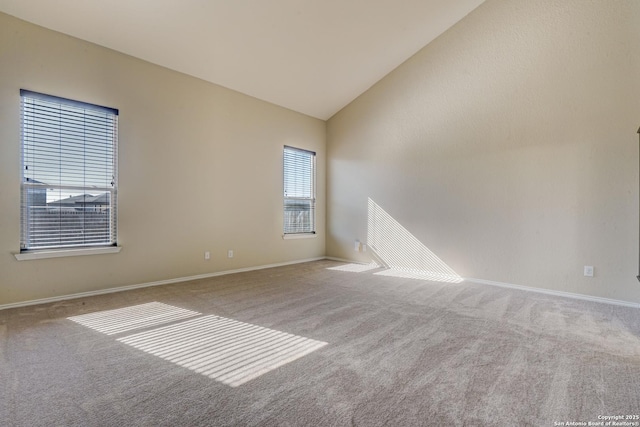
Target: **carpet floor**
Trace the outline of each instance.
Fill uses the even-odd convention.
[[[469,283],[443,283],[375,274],[381,270],[351,271],[345,264],[327,260],[236,274],[201,280],[0,311],[0,425],[15,426],[507,426],[554,426],[603,421],[610,416],[630,416],[629,423],[639,422],[640,406],[640,317],[639,310]]]

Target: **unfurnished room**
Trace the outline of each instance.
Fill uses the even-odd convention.
[[[640,0],[156,0],[0,0],[0,426],[640,426]]]

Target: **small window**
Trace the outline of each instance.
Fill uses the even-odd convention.
[[[51,249],[116,245],[117,167],[117,140],[118,110],[27,91],[21,89],[22,125],[21,237],[21,252],[38,249]]]
[[[316,154],[310,151],[284,146],[284,234],[290,234],[315,233],[315,212],[316,196],[315,192],[316,168]]]

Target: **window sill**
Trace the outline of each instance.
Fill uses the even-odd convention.
[[[317,237],[317,233],[300,233],[298,234],[285,234],[282,236],[283,240],[296,239],[300,239],[315,238]]]
[[[47,250],[36,251],[32,251],[21,253],[15,253],[14,256],[19,261],[53,258],[64,257],[80,256],[119,253],[122,248],[119,246],[112,246],[108,247],[87,248],[75,249]]]

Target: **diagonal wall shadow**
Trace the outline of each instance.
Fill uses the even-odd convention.
[[[375,274],[403,277],[454,283],[459,283],[464,280],[451,268],[382,208],[369,197],[368,207],[367,241],[376,258],[388,269]]]

